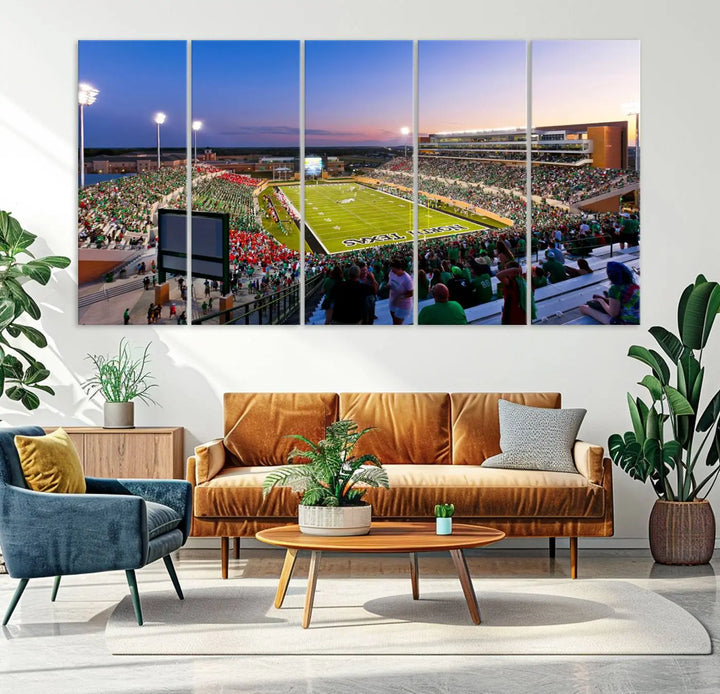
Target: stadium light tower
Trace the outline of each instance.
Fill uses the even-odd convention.
[[[79,145],[80,153],[80,189],[84,187],[85,178],[84,167],[84,108],[93,104],[96,100],[99,90],[86,83],[79,83],[78,99],[80,115],[80,141]]]
[[[635,171],[639,172],[640,157],[639,138],[639,123],[640,107],[638,103],[629,103],[624,105],[628,116],[635,116]]]
[[[400,130],[401,134],[405,137],[404,144],[404,156],[407,157],[407,142],[408,136],[410,133],[410,128],[406,126],[403,126]]]
[[[194,160],[196,166],[197,164],[197,133],[202,127],[203,123],[199,120],[194,120],[192,123],[192,127],[194,138]]]
[[[160,125],[164,124],[166,119],[166,115],[162,112],[158,112],[154,117],[154,121],[157,125],[157,167],[159,172],[161,165],[161,160],[160,137]]]

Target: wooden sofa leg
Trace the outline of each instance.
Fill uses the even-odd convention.
[[[554,559],[556,556],[556,538],[554,537],[550,537],[549,540],[549,558]]]
[[[239,559],[240,555],[240,538],[235,536],[234,541],[234,559]]]
[[[571,579],[576,579],[577,577],[578,544],[578,537],[570,537],[570,555],[571,575]]]
[[[228,579],[229,550],[229,537],[221,537],[221,571],[222,579]]]

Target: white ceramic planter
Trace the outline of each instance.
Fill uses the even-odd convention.
[[[104,402],[104,423],[102,427],[112,429],[121,429],[134,428],[134,402],[124,402],[118,403]]]
[[[448,535],[452,534],[452,517],[436,517],[436,535]]]
[[[372,516],[371,505],[355,506],[328,507],[322,506],[307,506],[299,505],[298,510],[298,522],[302,533],[313,535],[328,536],[348,536],[369,534]]]

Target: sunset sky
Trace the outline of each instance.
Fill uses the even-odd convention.
[[[299,41],[204,41],[192,43],[193,118],[203,120],[203,128],[198,134],[198,148],[226,146],[293,146],[298,144],[299,106]],[[306,41],[306,146],[308,151],[325,146],[406,144],[400,128],[412,125],[412,41]],[[96,103],[85,110],[85,147],[150,147],[156,144],[155,112],[167,113],[167,121],[161,128],[161,145],[177,147],[185,144],[186,43],[182,41],[79,41],[79,81],[89,83],[101,90]],[[420,41],[419,46],[419,129],[421,134],[443,130],[526,126],[526,45],[524,41]],[[640,101],[640,45],[638,41],[533,41],[533,125],[628,119],[626,104]],[[634,137],[634,121],[630,119],[630,143]]]

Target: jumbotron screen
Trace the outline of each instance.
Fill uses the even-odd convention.
[[[311,177],[320,176],[322,173],[322,157],[305,157],[305,176]]]

